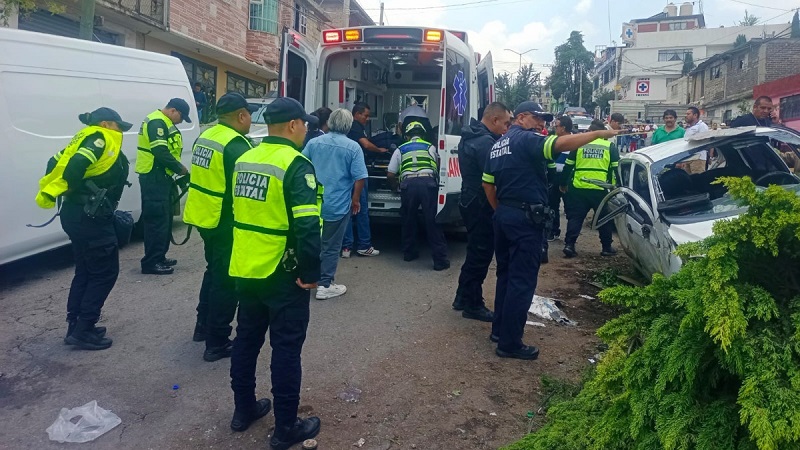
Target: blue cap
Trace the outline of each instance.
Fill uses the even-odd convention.
[[[296,100],[290,97],[279,97],[265,107],[265,111],[263,116],[266,124],[274,124],[285,123],[297,119],[302,119],[310,124],[312,127],[318,125],[319,121],[317,117],[307,114],[302,104]]]
[[[168,103],[165,108],[173,108],[181,113],[182,120],[188,123],[192,122],[190,118],[190,110],[189,105],[184,99],[180,98],[172,98]]]
[[[83,114],[79,115],[79,120],[86,125],[96,125],[103,121],[111,122],[115,122],[120,126],[121,131],[125,132],[131,129],[132,125],[131,123],[123,121],[118,113],[113,109],[105,107],[101,107],[88,114]]]
[[[223,95],[218,101],[216,110],[218,115],[229,113],[240,109],[245,108],[252,114],[258,110],[260,106],[255,104],[252,105],[248,103],[244,96],[237,92],[230,92]]]

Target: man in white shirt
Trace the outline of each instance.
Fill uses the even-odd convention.
[[[687,138],[699,133],[704,132],[709,130],[709,128],[700,118],[700,113],[699,109],[693,106],[689,106],[691,107],[687,108],[685,119],[686,124],[684,137]]]

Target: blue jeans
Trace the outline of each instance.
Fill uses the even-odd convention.
[[[365,250],[371,248],[371,237],[368,210],[368,202],[367,193],[368,187],[366,178],[360,198],[361,210],[356,216],[346,215],[348,219],[342,244],[342,249],[346,248],[353,249],[354,238],[352,222],[355,222],[356,230],[358,237],[358,242],[356,250]]]
[[[350,224],[350,215],[348,214],[344,217],[335,221],[324,220],[321,241],[320,268],[321,275],[319,282],[319,286],[328,287],[333,282],[338,264],[340,247],[342,247],[342,242],[345,231],[345,227]]]

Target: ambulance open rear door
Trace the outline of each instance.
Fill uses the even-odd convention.
[[[477,70],[478,73],[477,78],[479,103],[478,108],[481,112],[491,103],[495,101],[495,85],[491,51],[478,63]],[[478,117],[476,118],[479,120],[482,118]]]
[[[305,110],[310,113],[318,108],[316,97],[317,91],[316,87],[318,72],[318,58],[316,45],[313,46],[300,35],[293,31],[289,30],[283,33],[279,77],[279,96],[284,96],[294,98],[304,105]]]

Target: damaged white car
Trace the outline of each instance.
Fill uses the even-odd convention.
[[[712,183],[720,177],[729,176],[741,177],[749,176],[757,186],[780,185],[800,193],[800,179],[792,173],[799,160],[800,133],[786,128],[749,127],[709,131],[684,139],[666,142],[623,155],[619,163],[618,184],[604,199],[592,224],[593,229],[613,220],[616,227],[620,244],[640,272],[648,277],[655,273],[670,275],[680,270],[682,262],[673,252],[679,244],[701,240],[711,235],[714,222],[735,217],[746,211],[728,194],[725,185]]]

